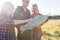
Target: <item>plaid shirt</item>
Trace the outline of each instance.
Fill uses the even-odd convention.
[[[14,31],[13,20],[7,17],[3,16],[1,17],[0,18],[0,40],[16,40],[15,37],[15,33],[14,35],[15,32]]]

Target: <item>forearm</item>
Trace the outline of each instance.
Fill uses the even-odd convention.
[[[26,23],[26,20],[14,20],[14,25]]]
[[[32,18],[25,20],[14,20],[14,23],[15,25],[20,24],[26,23],[32,20]]]

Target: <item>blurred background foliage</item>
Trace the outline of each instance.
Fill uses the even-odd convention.
[[[50,17],[47,23],[46,23],[42,26],[41,26],[43,33],[42,38],[40,39],[45,40],[60,40],[60,16],[50,16]]]

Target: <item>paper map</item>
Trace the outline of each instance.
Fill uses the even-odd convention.
[[[24,26],[25,29],[31,29],[35,28],[35,27],[40,25],[48,19],[48,16],[46,15],[39,15],[35,17],[29,22],[25,25]]]

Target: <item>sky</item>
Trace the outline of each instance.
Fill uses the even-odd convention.
[[[31,8],[33,4],[37,4],[39,9],[39,12],[44,15],[60,15],[60,0],[30,0],[30,2],[28,8],[31,12],[31,9],[33,8]],[[21,6],[22,4],[22,0],[0,0],[0,10],[2,5],[2,4],[7,1],[11,2],[14,6],[15,9],[17,6]]]

